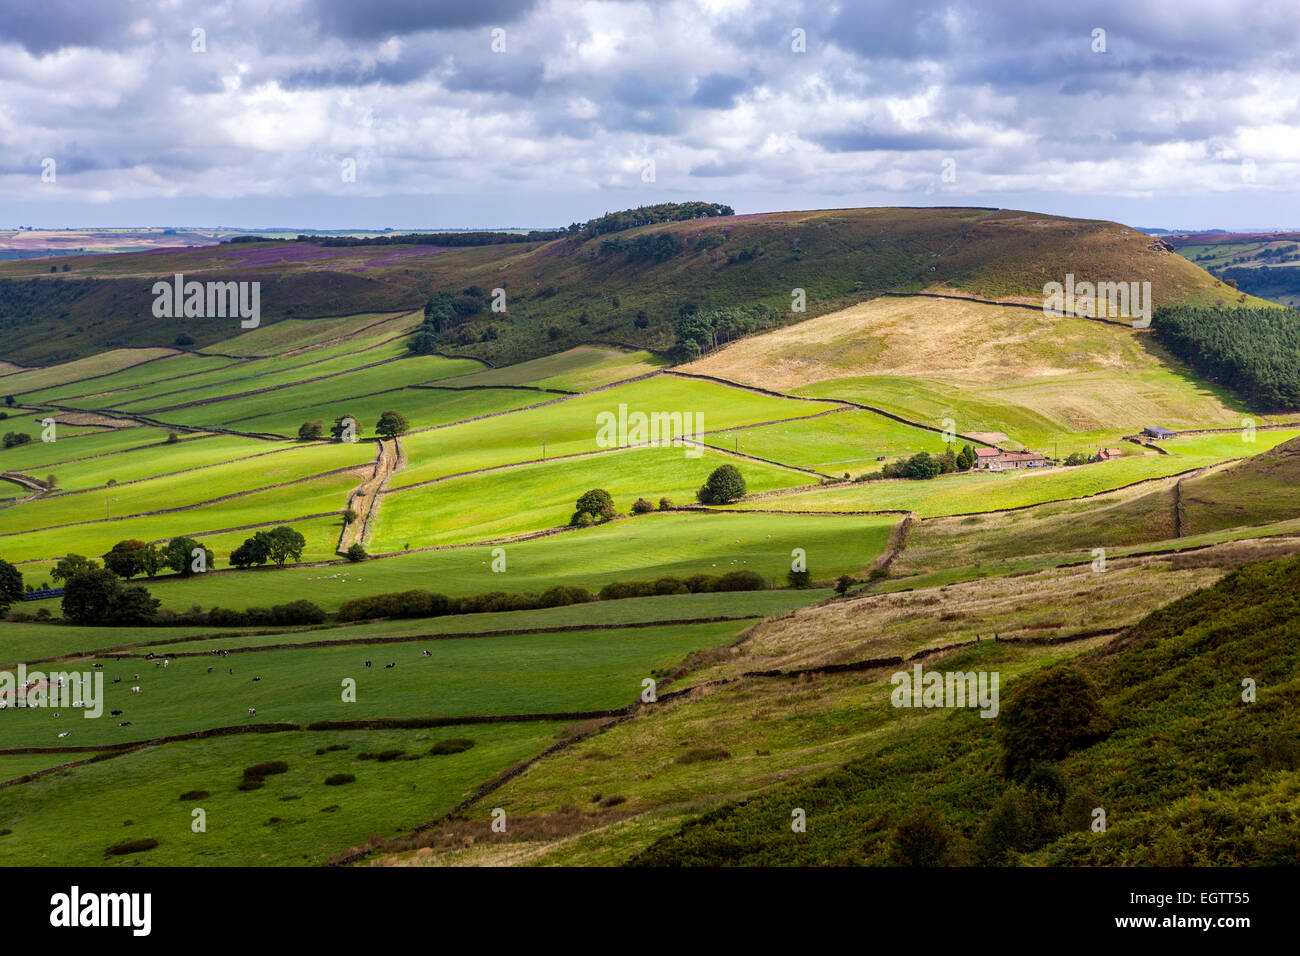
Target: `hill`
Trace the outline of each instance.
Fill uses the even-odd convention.
[[[179,273],[200,281],[260,281],[262,322],[419,309],[438,291],[506,289],[506,313],[477,309],[447,335],[447,345],[500,365],[543,356],[571,346],[609,341],[652,349],[669,348],[678,316],[716,308],[741,309],[763,328],[841,309],[883,292],[957,288],[973,296],[1039,302],[1046,281],[1063,281],[1067,272],[1099,281],[1151,281],[1155,301],[1213,305],[1223,294],[1217,280],[1151,238],[1122,225],[1006,210],[936,207],[830,210],[713,217],[541,241],[454,248],[427,244],[361,246],[249,241],[195,249],[162,249],[121,255],[60,257],[54,271],[42,260],[0,263],[0,328],[4,329],[6,361],[43,366],[119,347],[172,346],[183,332],[202,349],[239,330],[231,319],[157,319],[151,313],[153,281]],[[790,312],[794,289],[805,290],[807,312]]]

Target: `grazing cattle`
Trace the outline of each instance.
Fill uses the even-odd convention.
[[[422,656],[427,658],[432,656],[430,651],[426,650],[422,651]]]
[[[124,721],[119,723],[119,727],[126,727],[131,726],[131,722],[129,721]]]
[[[139,680],[141,676],[137,673],[133,675],[133,679],[135,680]]]
[[[70,736],[71,731],[66,731],[58,734],[58,738],[65,738]]]
[[[208,674],[212,673],[213,669],[212,667],[208,667],[207,672]]]
[[[263,679],[259,676],[255,676],[252,680],[255,682],[261,681]]]
[[[93,663],[91,668],[97,669],[101,669],[103,668],[103,664],[101,663]]]
[[[372,667],[372,663],[370,660],[366,660],[368,661],[365,661],[365,666],[366,668],[370,668]]]
[[[110,713],[111,716],[121,716],[123,712],[120,710],[112,710]]]
[[[256,716],[256,708],[254,708],[250,707],[249,709],[248,707],[248,714],[251,716]]]
[[[141,687],[137,685],[130,688],[130,692],[133,694],[137,694],[141,693]]]
[[[395,668],[396,665],[394,661],[393,663],[385,664],[385,669],[390,669]]]

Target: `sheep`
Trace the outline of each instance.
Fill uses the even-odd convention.
[[[256,716],[256,708],[250,707],[248,710],[248,714],[251,716]]]
[[[141,688],[139,685],[131,687],[130,692],[133,694],[137,694],[141,693]]]
[[[65,738],[70,736],[71,731],[66,731],[58,734],[58,738]]]
[[[422,652],[422,656],[427,658],[432,656],[431,652],[429,650],[425,650]]]

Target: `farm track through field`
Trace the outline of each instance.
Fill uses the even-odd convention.
[[[345,524],[341,531],[336,553],[346,558],[349,546],[356,543],[368,544],[372,533],[372,522],[379,509],[382,492],[392,475],[406,463],[406,456],[398,438],[394,438],[391,451],[386,441],[378,440],[378,453],[372,476],[360,485],[349,498],[348,507],[357,513],[353,520]]]

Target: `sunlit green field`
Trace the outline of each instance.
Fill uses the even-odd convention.
[[[910,510],[923,517],[992,511],[1096,494],[1140,481],[1187,472],[1223,461],[1213,456],[1173,455],[1153,457],[1128,457],[1099,464],[1015,472],[954,474],[920,482],[903,479],[859,483],[769,498],[755,503],[727,506],[732,509],[758,508],[780,511],[863,511]]]

